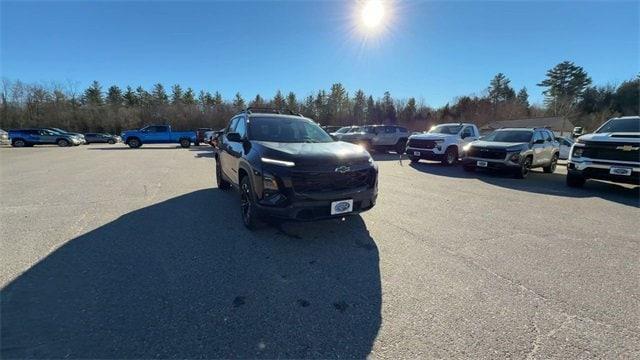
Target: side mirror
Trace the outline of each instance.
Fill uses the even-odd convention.
[[[231,142],[241,142],[242,140],[240,134],[235,132],[231,132],[233,133],[228,133],[226,136],[227,140]]]

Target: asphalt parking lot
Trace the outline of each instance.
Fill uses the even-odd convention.
[[[74,358],[364,358],[593,358],[640,358],[640,194],[637,188],[593,181],[581,190],[564,186],[564,168],[551,175],[535,170],[526,181],[499,175],[465,173],[461,167],[448,168],[435,163],[412,164],[393,155],[376,155],[380,170],[378,205],[372,211],[340,221],[280,224],[249,233],[241,224],[237,194],[215,189],[214,164],[210,147],[179,149],[172,146],[145,146],[134,151],[120,144],[71,147],[0,148],[1,228],[1,357]]]

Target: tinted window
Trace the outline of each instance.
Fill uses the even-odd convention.
[[[243,117],[239,117],[234,132],[235,132],[239,133],[241,137],[245,137],[246,133],[246,123],[244,118]]]
[[[496,131],[484,137],[482,140],[486,141],[503,142],[530,142],[532,135],[532,131],[516,130],[503,130],[501,131]]]
[[[238,117],[234,117],[230,122],[228,127],[226,131],[227,133],[232,132],[234,132],[234,130],[237,124],[237,122],[239,118]]]
[[[310,143],[327,142],[332,142],[333,140],[330,136],[315,123],[306,119],[298,118],[285,118],[262,116],[250,117],[248,125],[248,135],[251,140],[264,141],[297,143],[306,142]]]
[[[387,133],[396,133],[396,127],[392,126],[385,126],[384,128],[384,132]]]
[[[465,127],[462,133],[462,137],[472,137],[473,135],[473,131],[471,127],[467,126],[468,127]]]
[[[620,132],[640,132],[640,118],[630,118],[628,119],[612,119],[607,122],[600,128],[595,132],[599,133]]]
[[[409,131],[407,129],[403,127],[400,127],[398,128],[400,132],[403,132],[404,133]]]
[[[84,137],[93,137],[97,135],[92,133],[88,133],[84,135],[86,136]]]
[[[534,133],[533,140],[535,142],[539,140],[544,140],[544,138],[539,130]]]
[[[549,142],[553,141],[553,139],[550,133],[551,132],[545,131],[542,132],[544,140]]]

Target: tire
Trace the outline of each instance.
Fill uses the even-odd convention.
[[[221,166],[219,158],[216,158],[216,179],[217,187],[221,190],[226,190],[230,188],[230,183],[223,179],[222,175]]]
[[[60,147],[66,147],[70,146],[70,144],[68,140],[64,139],[60,139],[58,140],[57,141],[57,145]]]
[[[255,200],[253,192],[249,178],[249,176],[244,176],[240,182],[241,202],[241,206],[240,206],[243,223],[247,229],[252,230],[256,230],[260,223],[256,212],[255,205]]]
[[[555,154],[554,154],[549,165],[542,168],[545,173],[553,173],[555,170],[557,166],[558,159],[559,157],[557,153]]]
[[[453,147],[449,147],[445,152],[442,162],[443,165],[450,166],[455,165],[458,159],[458,153],[457,148]]]
[[[127,140],[127,145],[131,148],[139,148],[142,144],[139,139],[135,138],[131,138]]]
[[[566,178],[566,185],[570,187],[579,188],[583,187],[586,181],[586,180],[583,176],[579,175],[573,174],[570,172],[568,172]]]
[[[411,163],[418,163],[420,159],[421,158],[413,156],[411,157],[410,158]]]
[[[15,147],[26,147],[28,145],[25,140],[20,139],[16,139],[12,141],[12,146]]]
[[[112,139],[111,139],[107,142],[112,145],[116,143],[116,141]]]
[[[190,140],[188,139],[183,139],[185,138],[181,139],[179,143],[182,148],[189,148],[191,144]]]
[[[395,152],[399,155],[401,155],[405,153],[406,149],[406,145],[407,141],[404,139],[399,139],[395,146]]]
[[[200,146],[200,142],[196,141],[195,143],[194,141],[194,146]]]
[[[475,171],[475,167],[473,166],[465,165],[464,167],[463,165],[463,170],[467,172],[473,172]]]
[[[523,179],[527,177],[530,171],[532,162],[532,158],[531,156],[527,156],[523,161],[521,164],[520,168],[516,171],[515,176],[516,178]]]

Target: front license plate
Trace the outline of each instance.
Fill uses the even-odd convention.
[[[415,156],[419,156],[422,154],[418,151],[414,151],[413,154]]]
[[[346,213],[353,211],[353,200],[351,199],[347,199],[349,200],[345,200],[335,201],[331,203],[331,215],[341,214]]]
[[[610,168],[610,174],[616,175],[629,176],[632,174],[632,169],[628,168],[627,168],[614,167]]]
[[[477,161],[477,166],[480,167],[487,167],[488,165],[489,164],[485,161]]]

